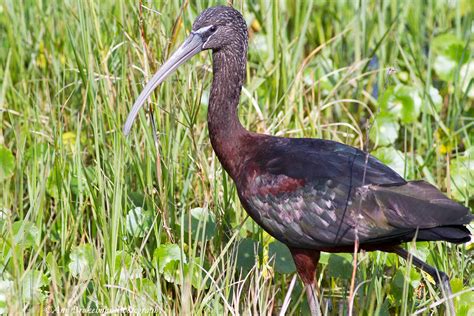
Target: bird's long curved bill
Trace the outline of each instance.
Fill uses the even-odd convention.
[[[198,34],[192,33],[186,40],[172,55],[160,68],[144,88],[135,102],[128,116],[123,129],[123,133],[127,135],[129,134],[133,123],[137,116],[139,111],[147,99],[156,87],[160,84],[182,64],[201,51],[202,51],[203,42],[201,36]]]

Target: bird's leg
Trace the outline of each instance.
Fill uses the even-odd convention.
[[[449,311],[449,315],[456,315],[452,298],[452,292],[449,277],[444,272],[440,271],[433,267],[429,265],[420,259],[412,255],[406,250],[399,247],[395,247],[392,251],[403,258],[409,262],[410,258],[415,266],[429,274],[436,282],[440,287],[443,294],[446,298],[446,304]]]
[[[321,315],[321,309],[319,305],[319,302],[317,297],[315,288],[314,284],[306,284],[304,285],[307,298],[309,307],[310,307],[311,315],[317,316]]]
[[[290,248],[291,253],[298,273],[304,284],[305,290],[307,296],[308,302],[310,309],[312,315],[321,315],[321,310],[317,296],[315,288],[315,273],[318,262],[319,261],[320,253],[319,251],[305,249],[295,248]]]

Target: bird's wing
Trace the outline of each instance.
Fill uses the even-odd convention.
[[[354,242],[356,234],[362,243],[375,243],[379,241],[397,240],[399,241],[412,239],[417,228],[427,228],[445,225],[457,225],[466,223],[468,213],[467,209],[448,199],[434,187],[422,181],[408,183],[395,172],[372,157],[354,148],[337,143],[310,139],[305,142],[304,139],[290,145],[284,143],[269,149],[264,147],[255,160],[259,163],[254,172],[247,172],[249,176],[247,188],[242,193],[242,199],[254,219],[275,237],[290,245],[304,245],[308,247],[326,247],[338,245],[349,245]]]
[[[275,138],[271,145],[266,147],[257,154],[256,160],[260,162],[261,170],[273,174],[278,175],[282,174],[292,178],[312,180],[315,179],[332,179],[351,186],[356,187],[368,184],[403,184],[407,182],[398,174],[393,170],[379,161],[375,158],[356,148],[332,141],[319,139],[295,139]]]
[[[276,238],[289,245],[312,248],[350,245],[354,242],[356,232],[361,240],[385,235],[394,228],[388,225],[385,218],[375,213],[361,217],[353,212],[353,193],[348,185],[335,180],[319,179],[309,180],[291,178],[285,175],[276,175],[265,173],[257,175],[252,179],[248,188],[243,193],[242,201],[253,218],[268,232]],[[354,228],[361,222],[357,230]],[[361,219],[365,219],[362,223]]]
[[[473,219],[469,209],[449,199],[434,186],[424,181],[412,181],[402,185],[380,185],[364,187],[358,190],[367,192],[360,195],[364,196],[362,205],[369,203],[366,207],[373,205],[381,209],[391,226],[402,228],[431,228],[440,226],[459,225],[464,225],[470,223]]]

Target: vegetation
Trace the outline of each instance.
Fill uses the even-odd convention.
[[[200,10],[226,1],[144,1],[141,7],[138,0],[94,1],[0,0],[0,312],[95,311],[154,311],[164,314],[265,314],[283,312],[297,315],[307,313],[307,303],[288,251],[249,219],[240,204],[231,179],[224,173],[210,145],[206,123],[207,101],[212,74],[210,53],[202,53],[161,86],[150,102],[159,135],[155,143],[147,114],[143,111],[129,138],[122,136],[121,129],[131,105],[148,78],[185,37]],[[425,179],[462,204],[473,206],[474,184],[474,83],[473,4],[470,0],[386,1],[305,1],[235,0],[233,5],[243,12],[250,29],[248,74],[239,112],[244,126],[253,131],[291,137],[320,137],[350,144],[369,151],[409,179]],[[363,252],[358,258],[354,308],[368,315],[421,313],[427,315],[444,311],[442,296],[432,280],[392,254]],[[406,245],[411,251],[450,275],[458,315],[474,314],[474,244],[457,246],[439,242]],[[351,254],[323,254],[317,276],[328,314],[346,313],[352,266]]]

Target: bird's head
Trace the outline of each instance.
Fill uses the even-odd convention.
[[[240,12],[230,7],[224,6],[216,6],[204,10],[198,17],[194,23],[190,35],[184,42],[160,68],[147,84],[135,102],[128,116],[123,129],[124,134],[128,135],[140,109],[153,91],[162,82],[181,65],[187,61],[192,57],[202,51],[210,49],[215,52],[238,46],[246,52],[247,47],[247,30],[245,21]]]
[[[244,42],[241,37],[243,36],[247,36],[247,30],[245,21],[240,12],[228,6],[216,6],[204,10],[195,21],[192,28],[192,34],[200,36],[203,42],[202,50],[212,49],[213,50],[220,50],[238,43]]]

